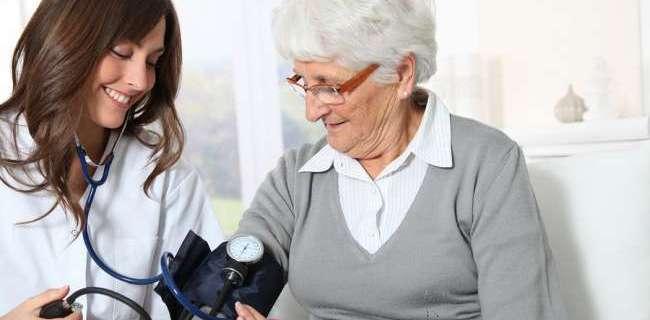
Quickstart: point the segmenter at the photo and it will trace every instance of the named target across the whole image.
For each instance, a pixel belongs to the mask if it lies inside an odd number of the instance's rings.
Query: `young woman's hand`
[[[236,310],[238,315],[237,320],[264,320],[267,319],[263,316],[256,310],[252,307],[248,305],[238,302],[236,302],[235,307]]]
[[[53,301],[62,299],[69,293],[69,286],[64,286],[66,287],[55,289],[49,289],[38,295],[26,300],[8,313],[0,317],[0,320],[28,320],[41,319],[38,316],[42,307]],[[70,320],[82,320],[82,315],[78,312],[74,312],[63,319]]]

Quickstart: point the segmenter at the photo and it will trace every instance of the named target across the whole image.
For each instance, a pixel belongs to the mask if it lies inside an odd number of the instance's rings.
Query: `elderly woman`
[[[322,123],[328,132],[324,140],[285,154],[260,188],[250,208],[245,213],[237,233],[257,235],[283,267],[292,292],[314,319],[564,319],[556,272],[520,147],[500,132],[472,120],[454,116],[434,94],[416,86],[434,74],[436,46],[431,4],[424,0],[336,0],[284,0],[274,14],[273,27],[279,52],[292,61],[295,74],[287,80],[305,100],[307,120]],[[249,306],[238,303],[237,310],[242,319],[264,318]]]

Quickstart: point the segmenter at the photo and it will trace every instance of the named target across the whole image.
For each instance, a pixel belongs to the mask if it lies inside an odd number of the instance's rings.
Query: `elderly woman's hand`
[[[238,316],[237,320],[264,320],[267,319],[263,316],[256,310],[252,307],[248,305],[238,302],[236,302],[235,306]]]

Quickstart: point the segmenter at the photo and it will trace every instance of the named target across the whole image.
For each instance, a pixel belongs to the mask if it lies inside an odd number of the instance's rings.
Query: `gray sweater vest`
[[[521,151],[516,144],[499,132],[474,121],[452,116],[452,143],[454,166],[446,169],[430,166],[423,183],[403,222],[389,240],[374,254],[370,254],[356,243],[346,225],[339,201],[336,171],[332,168],[324,173],[298,173],[299,168],[324,146],[324,141],[287,153],[259,189],[250,208],[245,213],[237,233],[249,233],[259,236],[285,269],[292,292],[315,319],[565,319],[559,292],[556,273]]]

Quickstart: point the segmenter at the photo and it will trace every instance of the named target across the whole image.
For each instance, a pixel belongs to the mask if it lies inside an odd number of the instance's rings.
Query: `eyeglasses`
[[[341,104],[345,102],[345,98],[343,93],[352,91],[364,82],[379,66],[378,64],[371,64],[346,81],[342,84],[338,85],[316,84],[311,86],[301,83],[302,76],[297,74],[291,77],[286,79],[294,92],[301,97],[305,97],[308,92],[323,104],[332,105]]]

